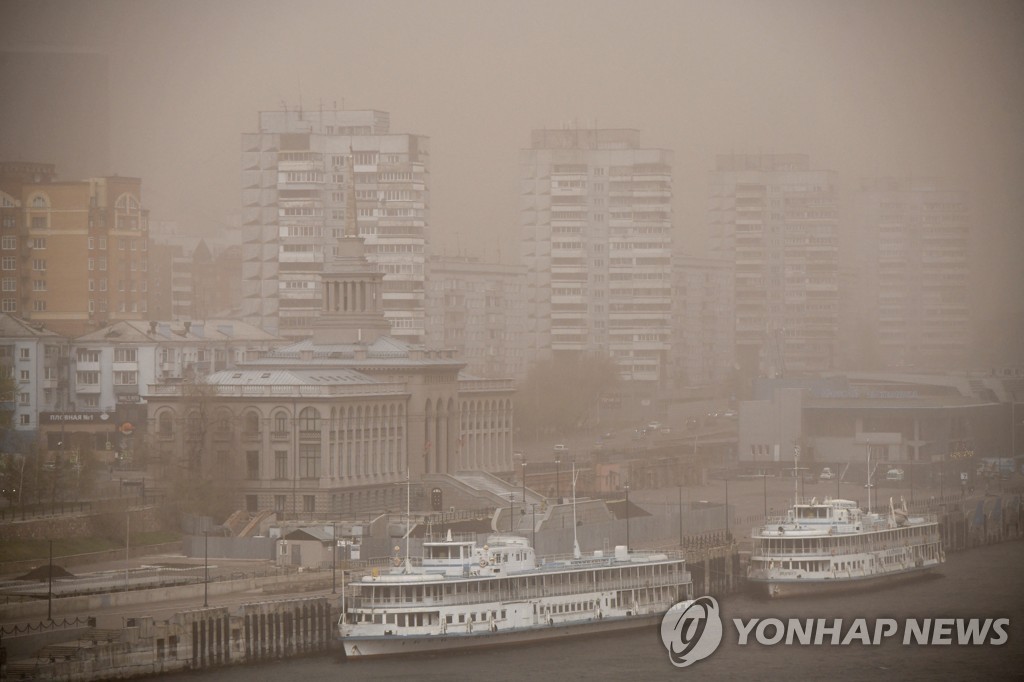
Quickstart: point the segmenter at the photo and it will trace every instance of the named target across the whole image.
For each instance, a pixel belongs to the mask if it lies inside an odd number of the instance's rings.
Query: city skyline
[[[109,168],[95,168],[91,175],[118,174],[142,178],[154,221],[177,221],[205,233],[240,212],[239,135],[252,128],[259,111],[293,107],[373,108],[391,112],[396,129],[430,138],[432,151],[432,252],[514,262],[517,251],[517,158],[534,128],[630,128],[643,131],[646,143],[675,153],[674,242],[680,251],[701,256],[708,249],[707,191],[715,156],[724,153],[804,153],[819,167],[836,171],[845,203],[862,177],[949,177],[972,193],[977,313],[988,319],[1019,317],[1022,201],[1015,189],[1022,179],[1020,106],[1024,91],[1017,74],[1024,63],[1021,10],[1013,3],[920,3],[828,5],[804,2],[687,4],[646,2],[636,7],[567,1],[550,5],[529,2],[348,4],[307,2],[285,8],[269,3],[196,3],[58,2],[10,3],[10,20],[0,30],[0,52],[83,51],[108,55]],[[31,159],[40,132],[5,129],[0,138],[0,157],[63,163],[63,159]],[[30,90],[10,99],[6,111],[31,112],[48,101]],[[7,73],[4,84],[25,83]]]

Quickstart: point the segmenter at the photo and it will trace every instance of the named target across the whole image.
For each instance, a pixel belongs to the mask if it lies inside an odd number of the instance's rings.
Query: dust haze
[[[380,109],[391,113],[393,131],[431,137],[431,246],[433,253],[465,253],[512,262],[517,257],[519,150],[528,146],[531,129],[563,126],[636,128],[644,145],[674,150],[674,203],[677,249],[699,255],[706,249],[707,179],[717,153],[806,152],[815,168],[836,170],[846,191],[864,176],[943,176],[972,191],[973,269],[981,338],[1006,338],[1023,362],[1024,215],[1024,4],[1017,2],[641,1],[628,3],[599,0],[375,2],[322,1],[201,1],[49,2],[5,1],[0,33],[0,159],[55,162],[62,180],[115,173],[143,178],[143,198],[153,221],[174,221],[196,233],[210,234],[230,223],[240,208],[240,135],[256,129],[258,111],[283,107]],[[107,87],[80,88],[80,71],[106,63]],[[76,113],[79,130],[55,129],[50,116],[55,107]],[[56,55],[42,74],[24,69],[24,53]]]

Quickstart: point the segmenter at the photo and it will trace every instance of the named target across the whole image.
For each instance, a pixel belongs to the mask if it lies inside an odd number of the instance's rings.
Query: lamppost
[[[560,457],[556,456],[555,460],[556,470],[556,503],[561,503],[560,488]]]
[[[726,536],[727,541],[730,539],[729,512],[728,483],[730,479],[726,475],[725,482],[725,514]]]
[[[523,460],[521,464],[522,468],[522,493],[523,511],[525,514],[526,496],[526,472],[527,462],[523,456]]]
[[[208,586],[209,582],[208,559],[208,530],[204,530],[204,604],[204,608],[208,606]]]
[[[680,483],[678,490],[678,497],[679,519],[679,545],[681,549],[683,542],[683,522],[682,499],[682,484]]]
[[[510,507],[510,511],[509,515],[510,523],[510,527],[509,529],[511,534],[513,531],[513,511],[514,493],[509,491]]]
[[[336,574],[337,552],[336,527],[336,522],[332,520],[332,594],[336,594]]]
[[[629,514],[630,510],[629,505],[629,485],[627,481],[624,487],[625,491],[625,501],[626,523],[626,548],[628,554],[630,543],[630,518]]]
[[[537,504],[532,502],[532,510],[533,514],[532,525],[532,538],[531,545],[536,553],[536,516]]]

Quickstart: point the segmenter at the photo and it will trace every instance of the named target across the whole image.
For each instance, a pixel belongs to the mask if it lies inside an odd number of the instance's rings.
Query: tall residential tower
[[[864,293],[865,321],[872,326],[877,344],[873,350],[883,366],[893,368],[942,369],[967,369],[972,324],[969,291],[969,207],[967,193],[946,181],[920,178],[873,178],[862,180],[855,204],[856,210],[858,270],[862,278],[859,289]]]
[[[639,131],[626,129],[544,129],[533,131],[531,147],[521,152],[521,257],[526,270],[527,358],[533,362],[565,354],[596,353],[614,358],[622,376],[638,391],[654,391],[665,381],[671,330],[672,154],[669,150],[640,147]]]
[[[297,339],[311,336],[322,302],[321,270],[333,255],[346,224],[346,214],[351,210],[366,245],[367,257],[385,277],[382,290],[384,313],[396,338],[418,343],[424,336],[424,269],[429,220],[429,148],[426,136],[391,133],[389,113],[369,110],[296,110],[260,112],[258,132],[242,134],[243,261],[243,318],[248,322],[285,337]]]
[[[742,377],[779,376],[789,372],[820,371],[833,367],[836,348],[839,306],[838,215],[838,193],[835,172],[812,169],[807,156],[799,154],[720,155],[711,177],[709,218],[712,256],[734,263],[735,336],[736,356]]]

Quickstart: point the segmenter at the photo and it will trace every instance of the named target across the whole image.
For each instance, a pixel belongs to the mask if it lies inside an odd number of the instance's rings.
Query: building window
[[[26,426],[31,424],[30,418],[30,414],[21,414],[19,421],[20,425]]]
[[[33,300],[33,312],[46,312],[46,301],[40,300]]]
[[[246,464],[247,480],[259,480],[259,451],[246,451]]]
[[[4,256],[0,261],[0,267],[4,270],[16,270],[16,258],[12,256]]]
[[[286,495],[274,495],[274,511],[279,512],[284,512],[286,503]]]
[[[169,439],[173,437],[173,419],[171,413],[166,411],[160,414],[158,421],[158,433],[160,438],[165,439]]]
[[[77,349],[77,361],[80,363],[89,362],[94,363],[98,363],[100,359],[100,351],[97,349]]]
[[[287,451],[275,451],[274,456],[275,470],[274,479],[283,480],[288,478],[288,466],[287,468],[288,455]]]
[[[19,403],[25,406],[30,405],[30,392],[21,392],[19,395]]]
[[[19,382],[26,383],[30,381],[30,370],[24,369],[19,371]]]
[[[31,360],[31,349],[29,348],[23,347],[19,349],[19,360]]]
[[[113,374],[114,380],[114,384],[120,386],[134,386],[138,384],[137,371],[115,371]]]
[[[307,513],[311,513],[315,512],[315,505],[316,495],[303,495],[303,511]]]
[[[0,311],[5,312],[17,312],[17,306],[16,299],[3,299],[0,303]]]
[[[2,290],[6,292],[12,292],[16,291],[16,278],[12,277],[5,277],[2,281]]]
[[[100,382],[99,371],[78,371],[76,374],[76,383],[80,386],[98,386]]]
[[[33,280],[33,291],[39,292],[43,292],[47,291],[47,285],[46,280]]]
[[[0,241],[0,247],[4,250],[15,250],[17,247],[17,237],[12,235],[4,235]]]
[[[300,444],[299,456],[300,478],[306,479],[317,478],[320,476],[320,444]]]
[[[117,348],[114,352],[114,362],[137,362],[137,349],[133,348]]]
[[[34,249],[41,250],[46,249],[47,243],[45,238],[29,238],[29,248]]]
[[[45,259],[33,259],[33,271],[45,271],[47,268],[47,263]]]

